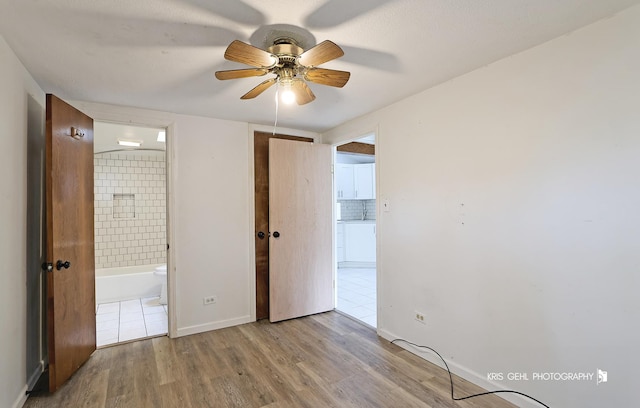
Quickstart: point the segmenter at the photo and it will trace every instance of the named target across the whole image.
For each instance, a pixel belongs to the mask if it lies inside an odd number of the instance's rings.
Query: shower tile
[[[127,256],[133,252],[96,253],[96,267],[103,268],[136,265],[138,260],[148,260],[148,263],[162,263],[166,258],[166,249],[157,250],[152,246],[142,242],[143,238],[139,235],[157,222],[165,223],[166,217],[164,213],[158,212],[158,207],[166,208],[166,194],[158,194],[166,191],[165,156],[154,157],[152,161],[145,161],[144,156],[126,157],[113,153],[104,153],[101,163],[94,166],[95,196],[95,218],[96,250],[102,250],[109,248],[105,244],[110,241],[125,244],[118,248],[137,248],[133,253],[147,253],[146,257]],[[133,215],[135,211],[135,217],[116,218],[123,215]],[[153,167],[142,166],[147,162],[154,165]],[[135,209],[131,202],[132,196],[135,200]],[[117,210],[128,210],[123,213]]]

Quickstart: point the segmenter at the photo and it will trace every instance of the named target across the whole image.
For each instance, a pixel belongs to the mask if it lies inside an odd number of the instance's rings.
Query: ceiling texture
[[[258,0],[121,0],[99,1],[62,0],[0,0],[0,33],[44,91],[68,100],[78,100],[144,108],[269,125],[275,121],[275,86],[253,100],[240,100],[240,96],[267,78],[257,77],[219,82],[214,76],[215,71],[248,67],[223,59],[228,44],[237,39],[261,48],[274,30],[298,32],[310,46],[328,39],[343,47],[344,57],[322,64],[323,68],[351,71],[351,78],[343,89],[309,84],[318,99],[306,105],[279,106],[278,126],[321,132],[453,78],[562,35],[637,4],[640,0]]]

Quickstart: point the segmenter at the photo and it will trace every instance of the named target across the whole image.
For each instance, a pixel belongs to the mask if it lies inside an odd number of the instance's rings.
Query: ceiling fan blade
[[[295,80],[292,84],[292,90],[296,97],[296,101],[299,105],[303,105],[313,101],[315,98],[315,96],[307,84],[302,80]]]
[[[249,69],[241,69],[233,70],[217,71],[215,74],[216,78],[220,80],[225,80],[243,78],[249,77],[262,76],[268,73],[268,69],[256,68]]]
[[[238,40],[234,40],[227,48],[223,57],[228,60],[245,64],[256,67],[265,68],[274,66],[278,62],[278,58],[268,52]]]
[[[241,99],[251,99],[256,97],[259,95],[271,86],[276,83],[276,78],[271,78],[273,79],[266,80],[261,83],[241,97]]]
[[[337,45],[331,41],[326,40],[304,52],[300,57],[298,63],[304,66],[317,66],[321,64],[343,56],[344,54],[343,50]]]
[[[337,87],[343,87],[348,81],[350,77],[350,73],[346,71],[333,70],[329,69],[319,68],[311,68],[306,72],[305,76],[304,76],[306,80],[319,84]]]

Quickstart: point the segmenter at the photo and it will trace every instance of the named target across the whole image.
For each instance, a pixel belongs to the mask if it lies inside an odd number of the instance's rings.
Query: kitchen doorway
[[[375,328],[377,327],[376,232],[377,228],[375,150],[375,135],[371,134],[354,141],[337,147],[334,159],[334,178],[336,205],[336,278],[337,296],[336,309]]]

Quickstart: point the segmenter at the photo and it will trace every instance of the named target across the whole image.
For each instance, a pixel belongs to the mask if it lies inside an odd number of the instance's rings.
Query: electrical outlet
[[[426,324],[425,316],[424,313],[418,311],[414,311],[414,319],[419,322],[423,324]]]
[[[212,304],[216,303],[217,299],[217,296],[209,296],[203,298],[203,304],[206,305]]]

